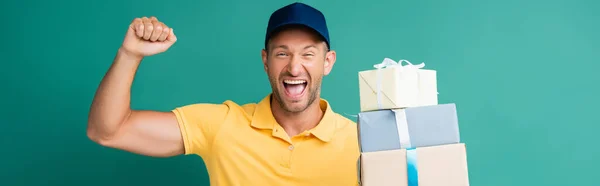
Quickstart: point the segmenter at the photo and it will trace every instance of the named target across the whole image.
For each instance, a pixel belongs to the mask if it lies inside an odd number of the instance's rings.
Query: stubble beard
[[[272,88],[273,94],[274,99],[276,99],[278,103],[280,108],[289,113],[297,113],[305,111],[306,109],[316,101],[318,94],[321,88],[322,77],[318,77],[312,84],[313,87],[306,87],[308,95],[309,95],[308,99],[309,99],[307,103],[299,108],[293,108],[288,105],[283,101],[282,97],[285,96],[285,90],[280,90],[280,82],[276,79],[271,76],[269,76],[270,83]]]

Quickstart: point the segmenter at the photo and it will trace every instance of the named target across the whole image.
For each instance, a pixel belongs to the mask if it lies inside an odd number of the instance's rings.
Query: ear
[[[327,52],[325,57],[324,68],[324,75],[328,75],[331,71],[336,61],[336,52],[334,50],[330,50],[332,51]]]
[[[262,49],[261,53],[261,57],[262,59],[265,72],[267,72],[268,68],[267,59],[267,55],[268,55],[265,49]]]

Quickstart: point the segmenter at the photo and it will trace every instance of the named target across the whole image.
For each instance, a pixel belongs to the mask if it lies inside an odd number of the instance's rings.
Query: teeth
[[[289,84],[302,84],[307,82],[304,80],[284,80],[284,83]]]

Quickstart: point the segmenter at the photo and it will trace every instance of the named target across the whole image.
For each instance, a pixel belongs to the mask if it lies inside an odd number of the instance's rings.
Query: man
[[[90,139],[102,145],[148,156],[167,157],[183,154],[195,154],[201,156],[205,162],[212,185],[326,185],[330,186],[357,185],[357,164],[359,153],[356,124],[334,112],[326,100],[319,98],[322,77],[329,74],[336,60],[336,53],[330,49],[330,42],[325,19],[321,12],[305,4],[293,3],[274,12],[269,19],[265,41],[265,48],[261,52],[264,69],[268,76],[273,91],[259,102],[240,105],[229,100],[219,104],[198,103],[176,108],[169,112],[130,109],[130,88],[138,66],[144,57],[164,52],[177,41],[174,31],[155,17],[134,19],[130,26],[112,65],[101,82],[91,107],[87,133]]]

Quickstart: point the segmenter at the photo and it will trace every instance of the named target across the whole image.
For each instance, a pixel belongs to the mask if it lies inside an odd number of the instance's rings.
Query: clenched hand
[[[143,17],[141,18],[135,18],[130,25],[123,42],[122,47],[128,54],[140,57],[150,56],[156,54],[161,53],[165,51],[176,42],[177,39],[172,29],[162,22],[161,22],[155,17]]]

